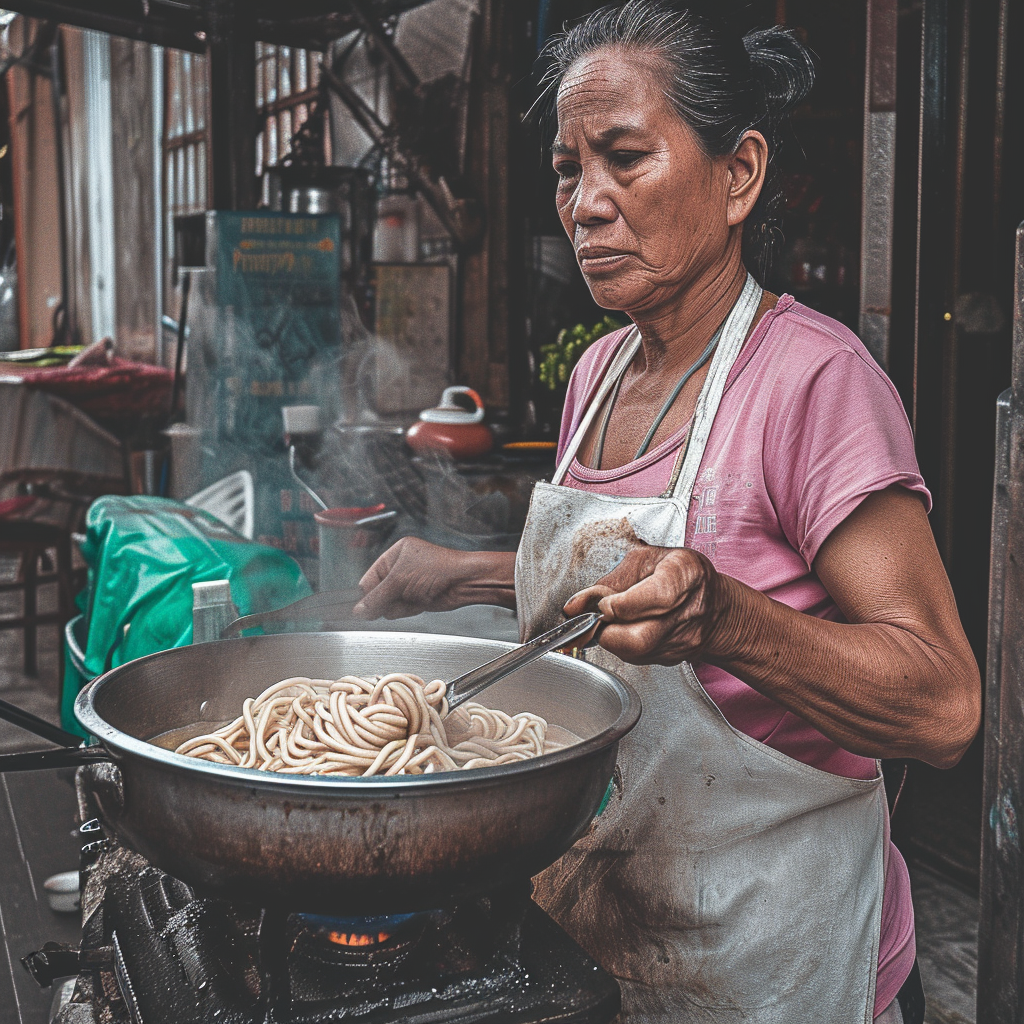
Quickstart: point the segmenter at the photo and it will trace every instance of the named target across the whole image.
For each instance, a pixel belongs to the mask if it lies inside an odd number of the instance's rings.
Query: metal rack
[[[247,23],[255,39],[266,42],[322,50],[328,43],[361,26],[361,17],[347,0],[291,0],[286,5],[277,0],[128,0],[102,0],[92,3],[69,0],[15,0],[7,8],[29,16],[95,30],[195,52],[205,52],[210,37],[223,29],[225,18]],[[378,21],[421,5],[426,0],[367,0],[361,7]]]
[[[8,8],[32,17],[110,33],[160,45],[207,54],[209,61],[209,119],[211,143],[211,206],[218,210],[254,209],[257,201],[257,184],[253,164],[256,142],[256,41],[322,50],[333,40],[421,5],[426,0],[291,0],[287,5],[275,0],[101,0],[69,2],[62,0],[12,0]]]

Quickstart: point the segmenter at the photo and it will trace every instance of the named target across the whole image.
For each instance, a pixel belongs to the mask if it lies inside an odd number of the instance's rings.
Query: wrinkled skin
[[[712,304],[714,292],[731,287],[745,276],[737,258],[743,224],[759,195],[766,167],[767,147],[760,133],[748,132],[734,156],[711,158],[704,153],[697,138],[669,106],[650,58],[609,47],[582,59],[565,76],[558,97],[559,130],[553,145],[553,166],[558,175],[556,208],[595,300],[607,309],[625,309],[643,328],[644,341],[666,341],[677,355],[681,328]],[[688,308],[682,309],[678,300],[686,292]]]
[[[359,582],[365,596],[353,609],[355,616],[371,619],[381,617],[392,619],[415,615],[426,610],[445,611],[483,602],[515,609],[514,574],[515,554],[506,552],[471,552],[451,550],[414,537],[404,537],[382,554]]]
[[[832,622],[801,613],[716,570],[708,559],[692,550],[638,547],[612,572],[565,604],[567,616],[598,607],[608,622],[597,636],[601,645],[624,661],[640,664],[677,664],[684,660],[708,662],[720,666],[800,716],[849,751],[871,757],[915,757],[944,768],[956,764],[978,729],[980,717],[980,677],[920,498],[903,488],[895,487],[870,495],[824,542],[812,566],[848,622]]]
[[[847,750],[870,757],[915,757],[946,768],[961,758],[980,723],[980,677],[920,498],[897,486],[867,497],[822,544],[812,567],[847,621],[840,624],[798,612],[717,571],[707,558],[691,550],[636,547],[617,568],[564,606],[568,616],[596,606],[606,615],[596,641],[627,663],[672,665],[687,660],[718,665],[804,719]],[[664,99],[656,65],[648,56],[609,47],[589,55],[568,70],[558,96],[559,131],[552,158],[559,177],[556,206],[595,301],[608,308],[626,310],[642,332],[643,344],[627,373],[610,416],[600,469],[626,465],[675,382],[724,319],[743,287],[742,227],[763,185],[767,153],[763,137],[748,131],[733,154],[710,159]],[[454,552],[407,540],[383,555],[360,582],[366,594],[358,610],[368,617],[458,606],[485,599],[514,608],[514,559],[505,553]],[[653,443],[678,430],[691,416],[705,376],[698,372],[679,396]],[[577,457],[593,466],[597,417]]]
[[[601,645],[621,659],[630,663],[672,665],[704,656],[713,644],[721,622],[728,612],[728,593],[724,580],[706,556],[686,549],[662,548],[640,544],[611,572],[592,587],[573,596],[565,606],[565,615],[572,616],[591,610],[600,610],[607,621],[600,627]]]
[[[748,132],[733,155],[711,158],[665,100],[656,65],[647,56],[607,47],[576,63],[565,76],[558,97],[559,130],[553,145],[553,166],[559,177],[555,201],[564,229],[572,241],[581,270],[596,302],[605,308],[627,310],[644,337],[641,350],[626,374],[610,417],[601,468],[613,468],[631,460],[658,409],[732,307],[746,280],[741,254],[743,224],[759,197],[767,165],[767,144],[758,132]],[[653,446],[682,427],[692,414],[707,368],[691,378],[653,439]],[[581,463],[592,466],[594,431],[578,452]]]

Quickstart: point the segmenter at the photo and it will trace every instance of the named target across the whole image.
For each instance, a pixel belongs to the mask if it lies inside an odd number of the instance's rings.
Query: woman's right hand
[[[514,576],[515,552],[462,551],[445,548],[414,537],[404,537],[383,553],[358,582],[365,596],[354,608],[355,616],[368,619],[383,617],[390,619],[412,616],[425,611],[446,611],[472,604],[489,603],[515,608]]]

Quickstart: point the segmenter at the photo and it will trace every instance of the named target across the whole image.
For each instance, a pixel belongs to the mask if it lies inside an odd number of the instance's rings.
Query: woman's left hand
[[[715,645],[719,626],[728,605],[729,579],[718,573],[709,559],[691,549],[655,547],[642,545],[629,552],[620,564],[593,586],[574,595],[564,606],[565,614],[570,617],[595,608],[605,615],[599,638],[600,645],[623,661],[635,664],[675,665],[688,660],[698,660]]]

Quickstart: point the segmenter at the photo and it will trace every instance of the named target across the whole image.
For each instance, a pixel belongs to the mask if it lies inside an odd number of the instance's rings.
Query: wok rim
[[[634,688],[609,671],[580,659],[572,659],[609,683],[621,702],[619,716],[602,732],[555,752],[501,766],[416,775],[359,777],[332,775],[290,775],[220,764],[179,754],[121,731],[101,717],[94,704],[95,698],[105,685],[151,661],[172,658],[186,648],[172,648],[129,661],[106,672],[87,683],[75,698],[74,713],[79,723],[111,753],[128,754],[170,769],[212,777],[244,787],[268,785],[313,796],[334,794],[347,796],[393,794],[412,789],[450,793],[452,789],[472,788],[509,779],[584,758],[620,741],[638,722],[643,711],[640,698]],[[362,635],[371,633],[395,641],[423,638],[452,641],[472,647],[485,646],[493,653],[495,644],[508,651],[520,646],[511,642],[444,634],[363,630],[346,630],[264,635],[312,638],[358,632]],[[264,636],[234,638],[193,645],[189,648],[204,648],[223,644],[248,645]],[[548,653],[537,661],[570,657],[559,653]]]

